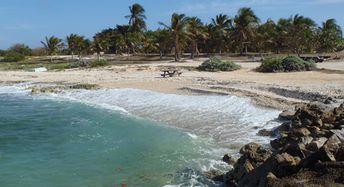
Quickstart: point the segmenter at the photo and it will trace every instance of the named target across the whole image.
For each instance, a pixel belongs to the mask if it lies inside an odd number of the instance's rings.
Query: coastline
[[[123,64],[94,69],[74,69],[61,71],[47,72],[2,71],[0,71],[0,79],[3,84],[11,84],[19,82],[23,82],[66,85],[75,84],[87,84],[96,85],[102,88],[131,88],[183,95],[232,95],[251,98],[255,105],[282,110],[291,110],[298,105],[316,101],[323,102],[329,97],[336,99],[340,101],[344,99],[344,62],[331,62],[320,64],[319,71],[303,72],[281,73],[276,74],[255,72],[254,69],[260,64],[251,62],[238,62],[243,68],[240,70],[232,72],[200,72],[194,69],[205,59],[192,60],[194,61],[189,60],[183,63],[172,63],[168,61],[159,61],[154,63],[144,64]],[[180,69],[183,73],[180,77],[164,78],[160,77],[160,72],[165,69]]]

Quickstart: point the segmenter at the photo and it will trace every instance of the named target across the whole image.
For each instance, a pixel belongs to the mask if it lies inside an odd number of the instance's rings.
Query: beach
[[[236,61],[243,68],[239,70],[231,72],[201,72],[195,69],[206,59],[199,59],[197,60],[186,60],[185,62],[177,63],[169,61],[156,61],[147,63],[123,64],[114,65],[93,69],[75,69],[51,72],[0,71],[0,80],[4,83],[22,82],[39,83],[76,84],[94,84],[104,88],[131,88],[149,90],[164,93],[169,93],[185,95],[219,94],[222,95],[233,95],[251,98],[257,105],[275,108],[284,110],[293,108],[295,104],[305,103],[313,101],[325,101],[329,96],[340,100],[344,99],[344,62],[332,62],[318,63],[318,70],[306,72],[276,73],[260,73],[253,70],[261,64],[258,62],[248,62]],[[174,70],[179,69],[183,75],[169,78],[162,78],[160,75],[163,70]]]

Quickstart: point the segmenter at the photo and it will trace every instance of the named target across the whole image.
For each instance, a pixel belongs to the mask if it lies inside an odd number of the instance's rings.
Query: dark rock
[[[256,143],[250,143],[244,146],[240,149],[240,154],[245,155],[249,155],[253,153],[257,152],[258,149],[261,148],[261,145],[260,145]]]
[[[321,160],[322,161],[336,161],[336,159],[332,152],[325,146],[323,146],[319,151],[318,153]]]
[[[293,135],[295,135],[297,137],[303,137],[308,136],[312,133],[306,128],[296,128],[294,129],[293,130]]]
[[[322,138],[318,138],[314,140],[309,144],[305,147],[309,150],[315,152],[319,150],[327,141],[328,139],[324,137],[320,137]]]
[[[294,118],[295,112],[285,110],[284,112],[283,110],[283,112],[279,114],[279,119],[284,120],[292,120]]]
[[[271,130],[264,129],[260,130],[257,134],[259,136],[265,136],[270,137],[274,135],[274,134]]]
[[[344,147],[342,144],[337,150],[335,157],[337,161],[344,161]]]
[[[204,176],[214,181],[223,182],[224,182],[224,179],[225,173],[223,173],[217,170],[209,170],[211,171],[207,171],[203,173]]]
[[[236,162],[236,160],[232,158],[232,157],[227,154],[225,155],[224,156],[222,160],[226,163],[230,165],[234,165]]]

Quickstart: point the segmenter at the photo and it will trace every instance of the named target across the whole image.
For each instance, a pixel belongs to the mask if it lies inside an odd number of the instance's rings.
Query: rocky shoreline
[[[233,160],[228,154],[223,157],[223,161],[233,166],[233,170],[221,175],[211,176],[215,180],[223,181],[226,186],[234,187],[239,186],[251,187],[262,186],[280,187],[287,186],[344,186],[344,103],[336,107],[328,104],[314,103],[297,108],[296,112],[286,112],[281,113],[280,118],[287,121],[280,126],[270,131],[268,130],[260,131],[261,135],[271,135],[277,137],[270,142],[271,148],[262,146],[255,143],[250,143],[241,148],[240,152],[241,156],[237,161]]]

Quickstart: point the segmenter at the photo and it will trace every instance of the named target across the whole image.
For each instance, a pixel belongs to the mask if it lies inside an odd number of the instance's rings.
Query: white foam
[[[250,102],[250,99],[233,96],[187,96],[171,94],[166,94],[149,91],[133,89],[102,89],[100,90],[91,90],[69,91],[57,94],[42,94],[37,97],[67,100],[81,102],[90,105],[109,109],[119,111],[126,114],[130,113],[137,116],[152,119],[174,127],[182,128],[188,131],[191,138],[196,139],[199,135],[212,138],[220,143],[226,144],[230,144],[231,148],[238,149],[244,143],[254,141],[258,143],[267,143],[269,139],[256,136],[257,131],[261,128],[271,128],[280,124],[273,121],[278,115],[279,111],[255,106]],[[12,92],[23,93],[30,93],[25,89],[31,85],[19,85],[8,87],[0,87],[0,93]]]
[[[133,89],[102,89],[104,90],[88,91],[90,90],[68,92],[56,95],[58,97],[83,102],[108,108],[115,107],[120,108],[135,115],[152,119],[176,127],[186,129],[193,134],[210,136],[219,142],[235,144],[241,144],[245,142],[255,141],[259,143],[263,143],[268,142],[266,138],[256,136],[258,129],[253,127],[266,128],[271,128],[279,124],[273,121],[278,115],[279,111],[275,110],[257,107],[252,104],[249,99],[232,96],[185,96],[179,95],[158,93],[149,91]],[[190,137],[195,138],[195,136]]]

